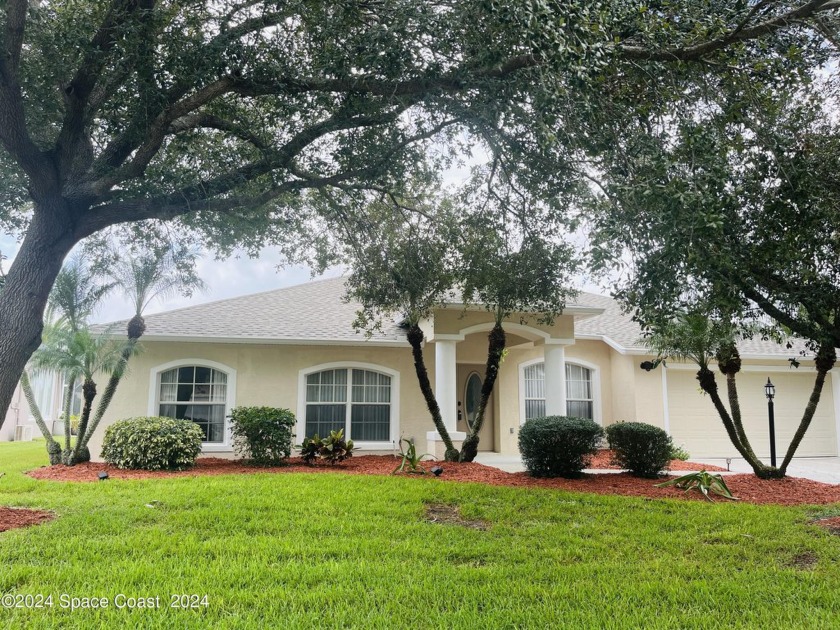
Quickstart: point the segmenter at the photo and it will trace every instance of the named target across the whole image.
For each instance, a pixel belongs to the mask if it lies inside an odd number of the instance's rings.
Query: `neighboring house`
[[[298,417],[297,438],[341,427],[365,452],[394,451],[401,437],[415,437],[422,450],[440,452],[440,446],[417,383],[410,348],[397,321],[368,338],[351,328],[358,305],[344,302],[344,280],[332,279],[147,316],[142,353],[134,359],[90,448],[95,459],[99,455],[104,428],[115,420],[140,415],[163,415],[194,420],[205,432],[205,454],[232,455],[227,415],[236,405],[264,405],[290,408]],[[610,298],[583,292],[550,327],[538,324],[526,314],[514,314],[506,324],[508,346],[482,433],[481,449],[516,455],[519,426],[528,418],[551,413],[590,417],[600,424],[637,420],[663,427],[695,457],[736,455],[710,402],[697,388],[694,366],[668,362],[668,367],[646,372],[639,365],[651,356],[639,342],[639,329]],[[489,312],[453,306],[439,309],[425,323],[427,364],[446,425],[454,437],[462,439],[476,408],[486,357],[486,338],[493,321]],[[746,427],[760,456],[768,454],[767,409],[763,386],[769,375],[776,386],[777,439],[780,451],[790,442],[808,398],[815,374],[812,361],[805,360],[794,370],[786,359],[795,352],[769,342],[751,341],[741,344],[744,368],[738,379]],[[801,456],[838,455],[838,376],[834,373],[827,383],[816,416],[799,452]]]
[[[61,375],[51,372],[37,372],[30,375],[30,380],[37,405],[47,425],[54,435],[63,435],[64,425],[61,416],[64,397],[63,395],[65,384]],[[42,436],[34,420],[20,385],[15,390],[4,424],[0,429],[0,441],[28,441]],[[81,408],[81,384],[76,384],[72,404],[71,415],[79,415]]]

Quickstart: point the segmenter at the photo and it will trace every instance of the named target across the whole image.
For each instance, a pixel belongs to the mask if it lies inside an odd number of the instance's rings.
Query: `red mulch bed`
[[[670,464],[670,470],[675,471],[697,471],[704,469],[709,472],[724,472],[726,469],[714,465],[680,460],[672,460]],[[602,449],[593,457],[588,468],[593,469],[606,469],[619,470],[620,468],[612,464],[612,452],[608,449]]]
[[[13,508],[0,506],[0,532],[39,524],[52,519],[56,516],[53,513],[44,511],[24,508]]]
[[[388,475],[401,461],[391,456],[365,455],[354,457],[336,466],[323,465],[305,466],[299,458],[292,458],[286,466],[270,468],[258,468],[238,461],[215,458],[200,458],[193,469],[179,472],[120,470],[107,464],[87,463],[69,467],[59,465],[39,468],[27,473],[32,477],[46,480],[88,482],[97,481],[99,472],[106,471],[113,479],[139,479],[268,472],[275,473],[298,472],[340,472],[350,474]],[[673,487],[661,488],[654,487],[658,480],[636,478],[626,473],[612,473],[585,475],[579,479],[536,479],[524,473],[509,473],[477,463],[427,462],[423,464],[427,470],[437,464],[445,468],[441,480],[482,483],[503,486],[552,488],[572,491],[654,498],[680,498],[703,500],[699,492],[686,493]],[[791,505],[840,503],[840,485],[834,485],[798,478],[787,478],[780,480],[761,480],[750,474],[739,474],[724,477],[734,495],[743,501],[759,504]],[[410,476],[431,481],[437,479],[428,474]],[[717,502],[728,502],[720,497]]]

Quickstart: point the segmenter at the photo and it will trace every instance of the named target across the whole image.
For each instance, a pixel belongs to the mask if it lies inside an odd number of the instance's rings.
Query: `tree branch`
[[[838,0],[812,0],[782,14],[763,20],[751,26],[746,26],[746,21],[756,13],[755,8],[748,14],[748,18],[731,31],[713,39],[687,46],[663,48],[658,50],[647,47],[621,44],[617,48],[618,54],[627,59],[661,61],[694,61],[737,42],[755,39],[784,27],[794,22],[817,16],[840,7]]]

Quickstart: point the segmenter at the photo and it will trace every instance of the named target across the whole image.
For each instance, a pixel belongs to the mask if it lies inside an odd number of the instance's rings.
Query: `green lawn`
[[[366,477],[337,474],[271,474],[74,484],[31,480],[20,472],[45,463],[42,443],[0,444],[0,504],[53,509],[60,517],[46,525],[0,533],[0,593],[53,595],[52,609],[0,609],[0,628],[95,627],[181,628],[217,627],[586,628],[840,628],[840,539],[806,523],[813,510],[613,497],[451,483],[431,478]],[[487,531],[423,521],[425,502],[459,503],[464,517],[489,522]],[[71,611],[61,607],[59,596],[110,598],[108,609]],[[116,595],[160,597],[160,610],[114,609]],[[171,594],[207,595],[208,605],[195,610],[169,609]],[[795,566],[797,557],[811,560],[810,567]]]

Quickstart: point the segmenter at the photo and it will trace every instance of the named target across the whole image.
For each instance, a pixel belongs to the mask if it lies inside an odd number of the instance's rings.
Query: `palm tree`
[[[834,366],[835,354],[833,345],[825,344],[819,348],[815,361],[817,375],[812,393],[797,431],[788,449],[782,465],[777,468],[765,465],[755,454],[743,425],[735,376],[741,371],[741,360],[737,347],[734,327],[729,322],[711,319],[707,314],[694,312],[682,315],[656,327],[646,343],[662,358],[673,358],[691,361],[698,365],[697,379],[702,390],[709,395],[733,445],[760,478],[779,478],[785,476],[786,470],[814,415],[827,372]],[[726,378],[729,410],[724,404],[719,394],[715,376],[709,365],[713,358]]]
[[[146,327],[143,313],[153,300],[168,297],[178,292],[189,293],[196,289],[205,289],[205,283],[195,275],[193,263],[196,255],[191,249],[178,249],[172,245],[166,247],[146,252],[138,256],[117,259],[109,274],[115,286],[119,286],[133,302],[135,314],[127,323],[127,341],[122,348],[122,355],[112,371],[107,385],[101,397],[95,413],[89,424],[85,423],[85,431],[79,431],[79,441],[85,448],[93,435],[109,405],[126,370],[130,359],[138,350],[138,342],[144,333]]]
[[[75,330],[66,321],[56,326],[55,331],[50,335],[49,342],[41,346],[33,355],[31,362],[36,369],[50,369],[64,374],[67,385],[63,410],[65,422],[65,446],[62,456],[62,461],[66,466],[90,460],[90,456],[86,444],[81,438],[86,432],[92,406],[97,392],[95,376],[98,372],[113,373],[122,358],[124,344],[104,335],[96,335],[86,328]],[[70,438],[70,415],[72,399],[75,383],[81,379],[82,384],[83,403],[76,443],[72,446]]]

